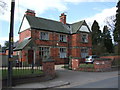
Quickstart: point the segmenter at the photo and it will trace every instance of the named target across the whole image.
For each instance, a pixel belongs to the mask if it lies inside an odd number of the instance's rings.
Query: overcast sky
[[[65,12],[67,16],[67,23],[72,23],[83,20],[87,20],[86,21],[90,26],[92,22],[93,23],[94,20],[97,20],[102,30],[103,25],[105,25],[104,21],[106,17],[108,17],[114,15],[115,15],[116,11],[116,5],[118,0],[15,0],[15,14],[14,37],[14,41],[17,41],[19,38],[18,31],[24,14],[27,9],[31,9],[35,11],[36,12],[36,16],[59,21],[59,17],[61,13]],[[0,12],[0,28],[1,26],[0,35],[0,44],[3,45],[4,45],[4,41],[8,40],[9,31],[10,25],[9,27],[10,21],[10,10],[11,0],[1,0],[7,3],[7,5],[6,10],[3,11],[4,10],[0,8],[0,11],[1,9],[4,14],[1,14]]]

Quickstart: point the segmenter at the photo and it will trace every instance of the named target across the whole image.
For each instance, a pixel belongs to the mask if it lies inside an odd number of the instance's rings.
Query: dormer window
[[[67,36],[65,35],[60,35],[59,38],[60,38],[60,42],[67,42]]]
[[[84,35],[82,32],[81,37],[81,42],[86,43],[88,43],[88,34],[84,33]]]
[[[40,32],[40,39],[43,40],[49,40],[49,36],[48,32]]]

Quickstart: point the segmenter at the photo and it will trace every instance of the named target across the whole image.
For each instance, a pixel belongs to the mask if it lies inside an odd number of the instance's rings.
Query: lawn
[[[16,77],[21,77],[33,75],[38,75],[44,73],[42,71],[38,69],[34,69],[34,70],[33,74],[31,69],[13,69],[12,73],[13,71],[13,75],[11,76]],[[8,74],[8,70],[0,70],[0,74],[1,74],[3,79],[6,79]],[[2,75],[1,73],[2,71]]]
[[[92,64],[80,64],[80,66],[78,67],[83,68],[94,68],[94,65]]]

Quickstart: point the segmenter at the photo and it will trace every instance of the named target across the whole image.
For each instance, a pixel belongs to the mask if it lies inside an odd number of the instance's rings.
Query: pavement
[[[77,71],[65,70],[59,66],[59,68],[56,68],[57,77],[55,79],[44,82],[31,83],[18,85],[12,88],[56,88],[54,87],[61,88],[69,88],[74,87],[80,85],[84,85],[89,83],[98,82],[98,81],[107,79],[111,78],[118,77],[118,71],[104,72],[85,72]]]

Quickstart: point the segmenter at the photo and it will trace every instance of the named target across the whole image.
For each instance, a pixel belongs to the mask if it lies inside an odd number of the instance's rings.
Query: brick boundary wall
[[[52,60],[47,60],[42,62],[43,70],[44,73],[46,77],[46,79],[52,79],[56,76],[55,69],[55,62]]]
[[[112,60],[118,60],[119,59],[120,61],[120,56],[102,56],[99,58],[108,58]]]
[[[94,61],[93,66],[94,64],[94,68],[79,68],[79,59],[72,59],[72,70],[81,71],[86,71],[99,72],[107,71],[111,70],[111,59],[105,58],[98,58]]]
[[[94,64],[94,67],[95,71],[99,71],[97,72],[102,71],[107,71],[111,70],[111,59],[106,59],[108,58],[104,59],[106,58],[99,58],[95,60],[93,64]]]

